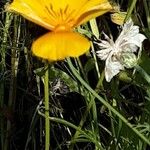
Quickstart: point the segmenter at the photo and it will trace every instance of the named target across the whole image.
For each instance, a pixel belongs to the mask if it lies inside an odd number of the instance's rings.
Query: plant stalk
[[[45,117],[46,115],[45,120],[45,150],[49,150],[50,148],[50,127],[49,112],[49,73],[48,64],[46,64],[46,71],[44,77],[44,91],[45,105]]]

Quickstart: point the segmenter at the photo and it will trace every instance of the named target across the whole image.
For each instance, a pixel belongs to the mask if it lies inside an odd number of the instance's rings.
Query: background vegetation
[[[89,53],[82,56],[80,58],[51,63],[45,68],[45,61],[39,59],[33,56],[31,52],[31,42],[41,35],[46,32],[46,30],[24,19],[21,16],[6,12],[4,7],[8,0],[1,0],[0,3],[0,149],[5,150],[43,150],[45,146],[45,120],[43,116],[45,112],[44,103],[44,86],[45,88],[44,76],[45,72],[49,73],[49,78],[48,82],[49,86],[48,91],[50,94],[49,98],[50,114],[50,141],[52,150],[64,150],[68,149],[81,150],[92,150],[96,149],[117,150],[148,150],[150,142],[150,82],[145,81],[145,73],[149,79],[150,69],[150,0],[118,0],[114,1],[120,6],[120,11],[124,11],[133,18],[134,23],[140,27],[140,31],[148,38],[144,41],[142,55],[139,64],[144,70],[140,73],[133,69],[123,71],[108,84],[104,78],[104,62],[99,60],[93,52],[98,50],[97,46],[93,44]],[[84,34],[93,42],[97,37],[101,37],[101,33],[104,32],[112,35],[116,38],[119,33],[119,26],[111,21],[110,12],[102,16],[97,18],[84,25],[76,30]],[[116,109],[114,110],[111,106]]]

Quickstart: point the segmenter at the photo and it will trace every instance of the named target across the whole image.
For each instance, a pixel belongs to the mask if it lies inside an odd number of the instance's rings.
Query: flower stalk
[[[50,146],[50,127],[49,112],[49,73],[48,64],[46,64],[46,71],[44,77],[44,96],[45,102],[44,100],[45,106],[45,150],[49,150]]]

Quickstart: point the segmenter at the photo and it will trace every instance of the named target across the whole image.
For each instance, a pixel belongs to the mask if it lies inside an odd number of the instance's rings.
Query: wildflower
[[[143,35],[139,33],[139,27],[134,25],[133,26],[133,22],[130,18],[124,25],[120,34],[116,41],[114,42],[112,38],[109,38],[105,33],[104,35],[106,40],[99,40],[102,42],[98,43],[100,49],[97,53],[97,55],[101,60],[105,60],[105,77],[107,82],[110,82],[112,78],[120,72],[120,71],[125,69],[125,67],[127,68],[131,68],[135,66],[137,62],[137,58],[135,54],[136,51],[137,53],[138,47],[140,51],[141,50],[143,41],[146,37]]]
[[[33,54],[39,57],[53,61],[57,60],[61,60],[67,57],[78,57],[84,53],[88,50],[90,46],[90,42],[84,37],[77,33],[73,31],[74,28],[84,23],[93,18],[103,14],[107,12],[112,9],[111,5],[109,4],[108,0],[15,0],[5,8],[10,11],[14,11],[20,14],[27,19],[51,31],[37,39],[34,43],[33,41],[32,50]]]

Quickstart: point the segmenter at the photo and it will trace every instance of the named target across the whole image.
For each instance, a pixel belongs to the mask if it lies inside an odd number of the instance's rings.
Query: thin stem
[[[8,32],[9,34],[9,29],[12,22],[13,17],[12,14],[7,12],[6,15],[4,30],[3,37],[2,36],[2,41],[0,49],[1,58],[0,71],[0,72],[4,74],[6,68],[5,63],[5,56],[7,48],[8,36],[9,36]],[[7,150],[8,148],[9,139],[8,136],[9,131],[7,129],[8,129],[6,124],[6,127],[5,124],[5,120],[4,118],[0,118],[0,127],[1,139],[1,143],[2,147],[0,147],[4,150]],[[3,108],[4,106],[4,82],[0,82],[0,108]],[[10,120],[7,120],[7,124],[9,121]],[[7,132],[4,133],[4,131],[5,131],[7,130]]]
[[[72,142],[76,140],[74,139],[77,139],[80,133],[80,131],[81,130],[84,124],[88,115],[90,110],[94,104],[95,103],[94,99],[96,98],[94,97],[92,97],[91,100],[88,105],[84,113],[78,126],[78,129],[81,129],[79,130],[76,130],[76,131],[74,135],[71,140],[71,144],[69,148],[69,150],[73,150],[74,146],[74,142]],[[99,147],[101,147],[101,150],[102,148],[100,144]]]
[[[50,127],[49,112],[49,73],[48,66],[46,63],[46,69],[47,67],[44,77],[44,89],[45,103],[45,150],[49,150],[50,146]]]
[[[12,42],[13,40],[13,45],[11,51],[12,49],[11,54],[11,75],[10,86],[9,93],[8,106],[11,110],[12,112],[14,111],[16,96],[16,91],[17,75],[18,67],[19,57],[19,53],[17,53],[18,42],[20,37],[20,23],[21,19],[16,16],[14,16],[14,36]],[[11,128],[12,124],[11,126],[11,122],[8,118],[7,123],[7,132],[6,136],[7,138],[5,142],[5,149],[6,149],[10,148],[8,146],[9,141],[8,141]]]
[[[147,74],[143,68],[138,65],[136,65],[135,68],[142,76],[150,85],[150,75]]]
[[[148,1],[147,0],[143,0],[143,2],[145,10],[147,22],[149,31],[150,31],[150,10],[148,6]]]
[[[94,91],[84,80],[80,77],[76,71],[76,70],[72,64],[71,60],[69,58],[67,59],[68,63],[68,64],[71,70],[74,75],[81,83],[85,88],[89,90],[89,92],[91,92],[100,102],[110,110],[117,116],[123,121],[121,122],[123,122],[130,128],[131,128],[132,131],[136,134],[145,142],[150,145],[150,141],[144,136],[135,128],[132,126],[133,125],[129,123],[127,119],[123,116],[116,110],[107,102]]]
[[[94,140],[96,139],[92,137],[82,130],[80,129],[82,128],[78,127],[75,125],[63,119],[58,118],[54,117],[49,117],[51,116],[48,117],[44,115],[46,114],[44,114],[39,110],[41,109],[38,109],[38,113],[45,118],[49,119],[51,121],[66,125],[67,126],[68,126],[78,131],[79,133],[84,135],[84,137],[85,137],[90,141],[91,141],[96,144],[97,147],[100,148],[101,148],[98,141]]]
[[[135,7],[137,0],[132,0],[131,4],[128,10],[127,9],[127,14],[124,21],[125,22],[129,19],[131,15],[133,10]]]
[[[101,74],[101,78],[99,78],[99,80],[96,86],[95,92],[99,92],[99,90],[103,90],[104,92],[103,82],[105,74],[104,69]],[[115,131],[113,119],[113,115],[111,111],[109,109],[109,113],[111,122],[112,134],[112,136],[115,137]],[[106,94],[104,94],[104,97],[107,102],[108,102],[108,100]]]
[[[93,119],[92,117],[93,121],[93,124],[92,122],[94,134],[95,136],[95,140],[99,141],[100,143],[100,138],[98,124],[97,110],[95,100],[95,96],[93,96],[90,92],[91,98],[92,100],[93,98],[92,112]],[[95,144],[95,150],[98,150],[98,148]],[[102,147],[101,148],[102,150]]]
[[[80,130],[82,128],[85,122],[90,110],[91,110],[92,106],[95,105],[95,100],[94,102],[95,97],[93,95],[89,103],[88,104],[86,109],[84,113],[78,126],[79,128],[80,126]],[[100,77],[96,87],[95,92],[97,92],[101,89],[103,89],[103,84],[102,84],[104,77],[104,71],[103,71],[101,76]],[[80,132],[77,130],[71,140],[72,142],[73,141],[78,137]],[[74,146],[74,144],[75,143],[71,142],[71,144],[69,148],[69,150],[72,150]],[[98,129],[96,126],[97,130],[97,134],[98,133]],[[99,140],[100,142],[100,139]],[[101,148],[102,150],[102,147]]]
[[[81,71],[84,78],[88,83],[88,80],[84,71],[84,69],[82,63],[78,57],[77,60],[77,61]]]
[[[90,23],[91,29],[93,33],[96,37],[97,38],[99,38],[99,32],[97,24],[95,19],[91,19],[93,20],[90,20]],[[92,42],[91,45],[92,50],[93,54],[93,57],[95,61],[95,66],[97,73],[99,79],[100,77],[100,73],[97,61],[97,59],[95,51],[93,44]]]

